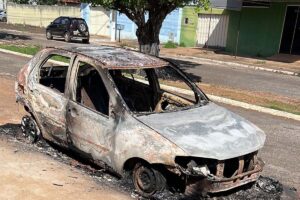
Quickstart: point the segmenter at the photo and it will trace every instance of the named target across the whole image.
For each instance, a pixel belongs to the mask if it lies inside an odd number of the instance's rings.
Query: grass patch
[[[280,102],[275,101],[271,101],[273,102],[269,102],[266,106],[265,104],[265,107],[281,111],[283,111],[291,113],[298,115],[300,115],[299,107],[295,105],[292,105]]]
[[[30,55],[34,55],[39,51],[41,50],[41,47],[37,46],[22,46],[12,45],[0,44],[0,48],[16,52],[25,54]]]
[[[58,55],[54,55],[56,56],[52,56],[51,59],[52,60],[58,61],[66,63],[69,63],[70,62],[70,58]]]
[[[168,42],[164,44],[164,48],[177,48],[177,44],[171,41],[168,41]]]

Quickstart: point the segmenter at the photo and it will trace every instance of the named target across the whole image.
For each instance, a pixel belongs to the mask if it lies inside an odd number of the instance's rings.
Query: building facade
[[[194,7],[187,7],[183,8],[180,44],[181,42],[187,46],[195,46],[217,48],[223,49],[233,54],[250,56],[267,57],[278,53],[295,54],[300,55],[300,1],[287,1],[257,1],[238,4],[236,0],[231,4],[220,6],[219,7],[213,4],[211,10],[196,12]]]

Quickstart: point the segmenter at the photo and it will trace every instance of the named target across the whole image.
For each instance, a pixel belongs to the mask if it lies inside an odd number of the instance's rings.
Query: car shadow
[[[63,38],[59,37],[54,37],[54,35],[52,40],[54,41],[58,41],[67,43],[80,44],[86,44],[84,43],[83,43],[81,39],[75,40],[74,39],[69,42],[65,42],[65,40]]]
[[[20,40],[32,40],[32,38],[31,37],[26,35],[16,34],[9,33],[2,31],[0,31],[0,40],[7,40],[11,41]]]
[[[192,81],[196,83],[201,82],[202,82],[202,77],[194,74],[190,72],[190,69],[192,69],[196,67],[197,66],[201,66],[201,64],[189,61],[178,60],[176,59],[169,58],[165,60],[167,60],[170,61],[178,66]]]

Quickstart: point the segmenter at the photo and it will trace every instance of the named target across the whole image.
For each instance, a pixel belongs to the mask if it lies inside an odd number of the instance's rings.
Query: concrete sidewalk
[[[166,48],[161,48],[161,56],[168,56],[180,58],[200,61],[205,62],[210,62],[216,64],[233,66],[238,67],[248,68],[284,74],[289,75],[300,76],[300,56],[294,55],[280,54],[267,58],[257,58],[243,57],[237,56],[237,57],[227,54],[227,52],[221,52],[200,48],[193,48],[180,47],[172,49]]]

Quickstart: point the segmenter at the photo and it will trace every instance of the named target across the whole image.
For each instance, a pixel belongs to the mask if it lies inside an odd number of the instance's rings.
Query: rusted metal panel
[[[120,69],[143,68],[153,68],[162,67],[168,65],[168,62],[163,61],[163,60],[156,57],[144,54],[139,52],[127,50],[122,48],[118,48],[109,46],[88,46],[84,47],[77,47],[55,48],[58,49],[74,52],[96,60],[102,63],[102,68],[113,69]]]

